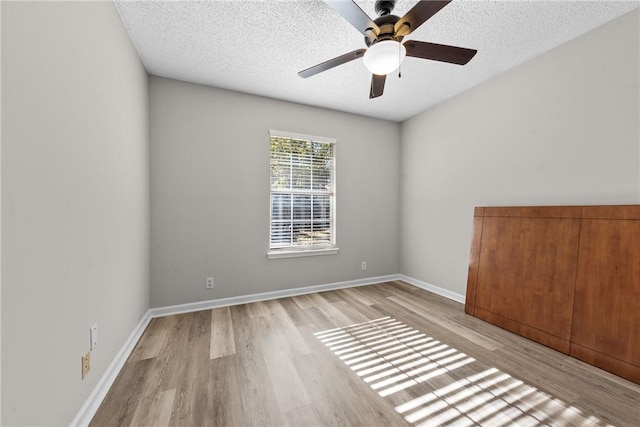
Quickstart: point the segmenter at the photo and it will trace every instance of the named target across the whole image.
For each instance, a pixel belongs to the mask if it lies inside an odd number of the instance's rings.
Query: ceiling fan
[[[376,98],[383,94],[386,75],[398,69],[403,60],[407,56],[463,65],[469,62],[477,52],[477,50],[412,40],[400,43],[403,39],[453,0],[439,0],[420,1],[401,18],[391,14],[397,0],[376,0],[375,11],[379,16],[373,21],[353,0],[323,0],[363,34],[368,49],[359,49],[326,61],[299,72],[299,76],[306,78],[361,57],[366,67],[373,74],[370,91],[370,98]]]

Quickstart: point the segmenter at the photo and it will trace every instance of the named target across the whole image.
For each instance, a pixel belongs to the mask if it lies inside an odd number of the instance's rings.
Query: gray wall
[[[640,203],[640,197],[639,62],[639,12],[636,10],[464,93],[403,123],[401,130],[401,273],[461,294],[465,294],[473,211],[474,206],[487,205],[603,204]]]
[[[112,2],[2,2],[2,371],[2,425],[68,425],[149,306],[149,198],[147,77]],[[99,327],[99,345],[91,354],[91,373],[82,381],[80,357],[89,349],[89,327],[96,321]]]
[[[156,77],[150,77],[151,186],[151,303],[154,307],[322,284],[398,273],[399,124],[258,97]],[[267,260],[269,236],[269,129],[337,138],[337,241],[340,251],[337,255]],[[215,289],[205,290],[206,276],[214,276]],[[368,262],[368,270],[363,272],[360,265],[363,260]]]

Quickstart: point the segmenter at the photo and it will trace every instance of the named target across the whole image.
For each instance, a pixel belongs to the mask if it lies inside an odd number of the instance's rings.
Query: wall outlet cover
[[[82,379],[83,379],[88,375],[90,368],[90,351],[85,354],[85,355],[81,357],[82,367]]]

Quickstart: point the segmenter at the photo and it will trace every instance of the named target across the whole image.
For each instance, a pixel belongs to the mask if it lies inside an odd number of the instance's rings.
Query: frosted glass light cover
[[[406,56],[406,48],[401,44],[392,40],[384,40],[376,43],[370,47],[368,49],[364,54],[363,61],[368,70],[374,74],[385,75],[390,73],[397,69]]]

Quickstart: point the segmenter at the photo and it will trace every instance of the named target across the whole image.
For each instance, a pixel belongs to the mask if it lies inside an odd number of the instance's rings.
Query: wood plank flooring
[[[153,319],[91,422],[91,426],[457,426],[609,426],[640,426],[640,386],[465,314],[462,305],[399,281],[273,300]]]

